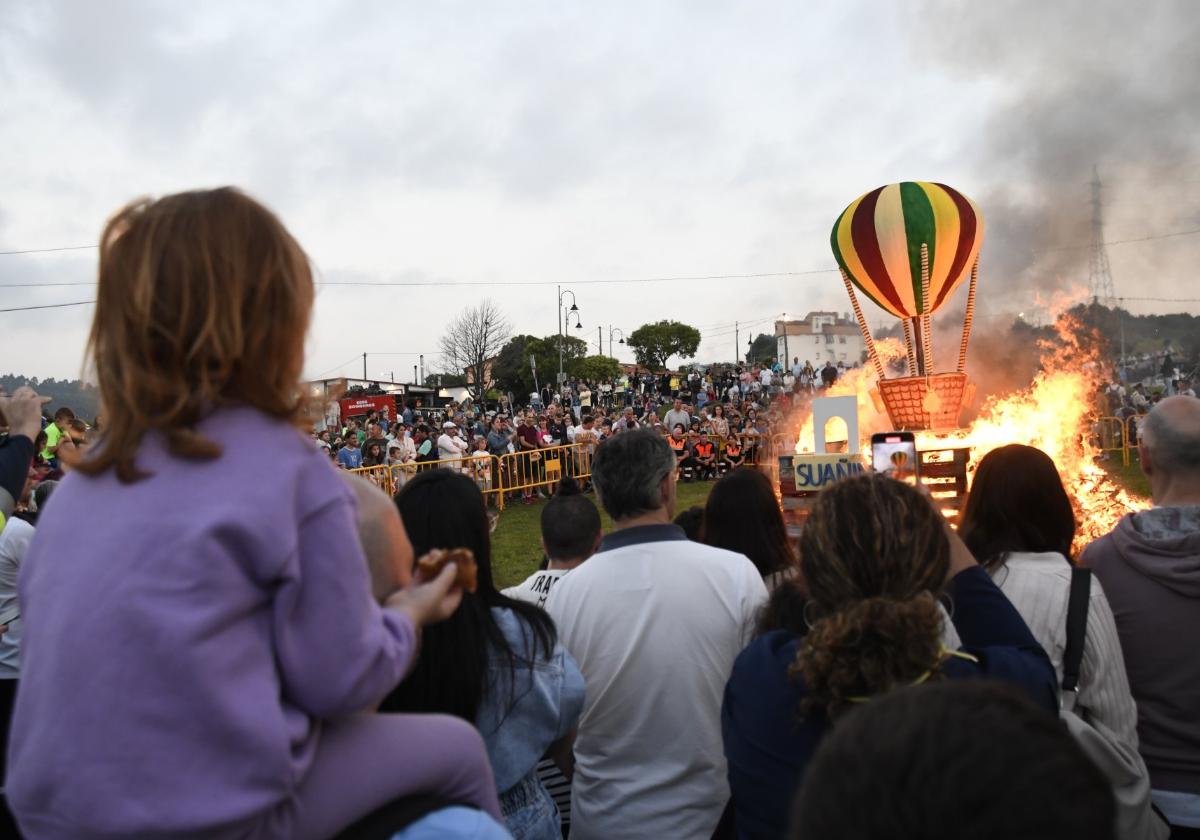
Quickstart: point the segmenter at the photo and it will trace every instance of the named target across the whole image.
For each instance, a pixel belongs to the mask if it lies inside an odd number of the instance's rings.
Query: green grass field
[[[498,589],[519,583],[536,569],[541,559],[539,540],[540,513],[546,501],[540,500],[534,505],[508,505],[499,515],[499,521],[492,536],[493,575]],[[1100,463],[1114,479],[1132,493],[1149,499],[1150,485],[1141,471],[1136,451],[1131,454],[1130,466],[1123,465],[1119,453],[1114,453],[1115,458]],[[714,483],[714,482],[679,483],[677,511],[682,511],[694,505],[703,505]],[[612,526],[609,517],[601,510],[602,525],[606,532]]]
[[[1145,498],[1149,499],[1151,494],[1149,483],[1141,470],[1137,453],[1135,449],[1130,454],[1130,464],[1126,467],[1122,462],[1119,452],[1112,453],[1113,457],[1107,461],[1100,462],[1102,466],[1114,480],[1122,485],[1130,492]]]
[[[546,501],[539,500],[537,504],[527,505],[522,504],[508,505],[499,515],[499,520],[492,536],[492,552],[493,574],[497,589],[518,584],[536,569],[542,559],[539,542],[540,530],[540,513]],[[715,481],[679,483],[677,511],[682,511],[694,505],[703,505]],[[602,525],[606,532],[612,526],[609,517],[601,510]],[[594,493],[588,496],[595,502]]]

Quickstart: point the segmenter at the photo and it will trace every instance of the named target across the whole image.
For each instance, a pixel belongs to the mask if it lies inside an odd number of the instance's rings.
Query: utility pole
[[[603,355],[603,333],[602,328],[599,324],[597,328],[598,332],[598,346],[597,355]]]
[[[1094,165],[1091,186],[1092,219],[1091,224],[1091,245],[1089,257],[1089,285],[1093,300],[1111,308],[1116,308],[1116,299],[1109,261],[1104,241],[1101,192],[1102,186],[1098,173],[1098,168]]]
[[[735,366],[738,362],[740,349],[740,340],[739,325],[737,321],[735,321],[735,355],[734,360]]]
[[[363,379],[365,382],[368,378],[367,369],[367,353],[363,352]]]

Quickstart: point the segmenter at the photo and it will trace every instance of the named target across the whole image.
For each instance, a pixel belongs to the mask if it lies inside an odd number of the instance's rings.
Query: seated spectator
[[[21,679],[11,731],[6,793],[26,836],[328,837],[406,793],[432,793],[500,815],[481,739],[470,726],[447,717],[387,717],[365,713],[403,676],[416,654],[419,626],[447,617],[459,603],[453,573],[391,593],[382,609],[371,597],[366,560],[355,531],[353,495],[296,427],[304,409],[299,378],[314,289],[306,256],[275,216],[236,190],[226,188],[134,202],[111,219],[100,241],[98,296],[89,346],[106,412],[104,434],[56,491],[26,556],[20,591],[23,621]]]
[[[688,541],[682,530],[671,524],[676,499],[675,458],[665,440],[651,429],[620,433],[599,447],[593,465],[593,480],[600,502],[613,520],[613,531],[604,537],[598,554],[556,584],[546,606],[587,679],[588,693],[575,747],[576,766],[572,795],[572,838],[686,838],[711,836],[729,792],[720,744],[719,714],[721,691],[727,671],[751,632],[755,614],[767,595],[755,567],[745,557]]]
[[[1082,563],[1093,569],[1111,604],[1137,713],[1140,751],[1149,770],[1153,800],[1173,827],[1172,837],[1200,837],[1200,714],[1200,657],[1196,657],[1194,640],[1200,636],[1200,400],[1176,395],[1162,401],[1147,415],[1138,447],[1141,466],[1150,483],[1154,508],[1123,517],[1113,532],[1092,543],[1082,554]]]
[[[715,477],[717,470],[717,455],[715,443],[710,439],[707,430],[701,429],[699,433],[699,439],[691,446],[691,456],[694,460],[697,477],[703,480]]]
[[[789,541],[783,517],[770,480],[761,472],[749,469],[732,471],[718,481],[707,499],[701,541],[709,545],[738,553],[748,557],[758,570],[770,592],[796,571],[796,560]]]
[[[554,624],[542,609],[499,593],[493,585],[490,551],[490,525],[483,499],[475,484],[457,472],[439,470],[423,473],[406,484],[395,500],[416,555],[438,548],[469,548],[474,554],[477,567],[477,591],[465,593],[457,611],[448,619],[424,630],[421,654],[414,669],[385,700],[380,709],[390,712],[441,712],[475,723],[483,736],[493,768],[504,822],[515,838],[560,838],[558,810],[536,774],[538,761],[549,752],[557,754],[568,769],[572,733],[584,702],[584,681],[574,660],[558,641]]]
[[[667,442],[676,460],[677,465],[682,466],[683,462],[690,456],[683,424],[675,424],[667,438]]]
[[[730,437],[724,447],[722,454],[722,462],[731,470],[741,466],[745,463],[745,454],[740,441],[737,437]]]
[[[789,802],[815,750],[836,717],[851,706],[900,687],[929,680],[993,676],[1022,686],[1050,715],[1058,711],[1053,667],[1017,612],[945,522],[941,513],[913,487],[874,472],[842,480],[821,492],[801,533],[800,560],[807,600],[792,626],[803,622],[808,631],[802,635],[781,629],[761,635],[738,656],[725,692],[721,719],[738,837],[776,837],[785,832]],[[954,604],[953,620],[964,649],[951,652],[942,643],[942,616],[937,599],[946,587]],[[771,600],[796,604],[794,579],[779,586]]]
[[[790,836],[796,840],[928,840],[932,838],[967,838],[978,840],[1113,840],[1113,796],[1106,780],[1057,720],[1005,685],[987,681],[958,681],[900,689],[850,712],[818,747],[798,796]]]

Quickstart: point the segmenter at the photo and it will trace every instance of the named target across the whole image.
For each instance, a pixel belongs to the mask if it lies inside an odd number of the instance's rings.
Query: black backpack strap
[[[1075,566],[1072,571],[1067,617],[1066,640],[1063,663],[1063,673],[1062,688],[1064,692],[1073,691],[1077,689],[1084,648],[1090,592],[1091,569]]]

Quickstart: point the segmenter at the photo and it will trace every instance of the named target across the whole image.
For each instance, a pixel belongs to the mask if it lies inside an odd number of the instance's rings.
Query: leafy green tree
[[[559,362],[559,336],[555,334],[544,338],[527,335],[518,335],[509,340],[500,351],[493,365],[493,375],[500,387],[523,397],[536,390],[534,373],[531,369],[530,360],[531,355],[536,363],[536,385],[555,384]],[[573,365],[586,356],[588,347],[585,341],[569,336],[562,336],[563,370],[569,373],[573,371]]]
[[[617,359],[602,355],[591,355],[573,361],[569,372],[573,378],[590,382],[598,382],[606,379],[610,380],[619,376],[622,369]]]
[[[664,320],[657,322],[643,325],[631,333],[626,339],[626,343],[634,352],[638,363],[652,370],[661,370],[666,368],[668,360],[674,356],[689,358],[694,356],[698,348],[701,337],[700,332],[693,327],[676,321]]]
[[[752,364],[765,362],[772,358],[776,354],[777,346],[777,342],[774,336],[766,334],[759,334],[752,343],[746,357],[747,362]]]
[[[531,335],[523,334],[512,337],[500,351],[493,365],[493,374],[500,389],[516,394],[527,395],[534,390],[534,383],[529,361],[531,346],[541,342],[538,338]]]

